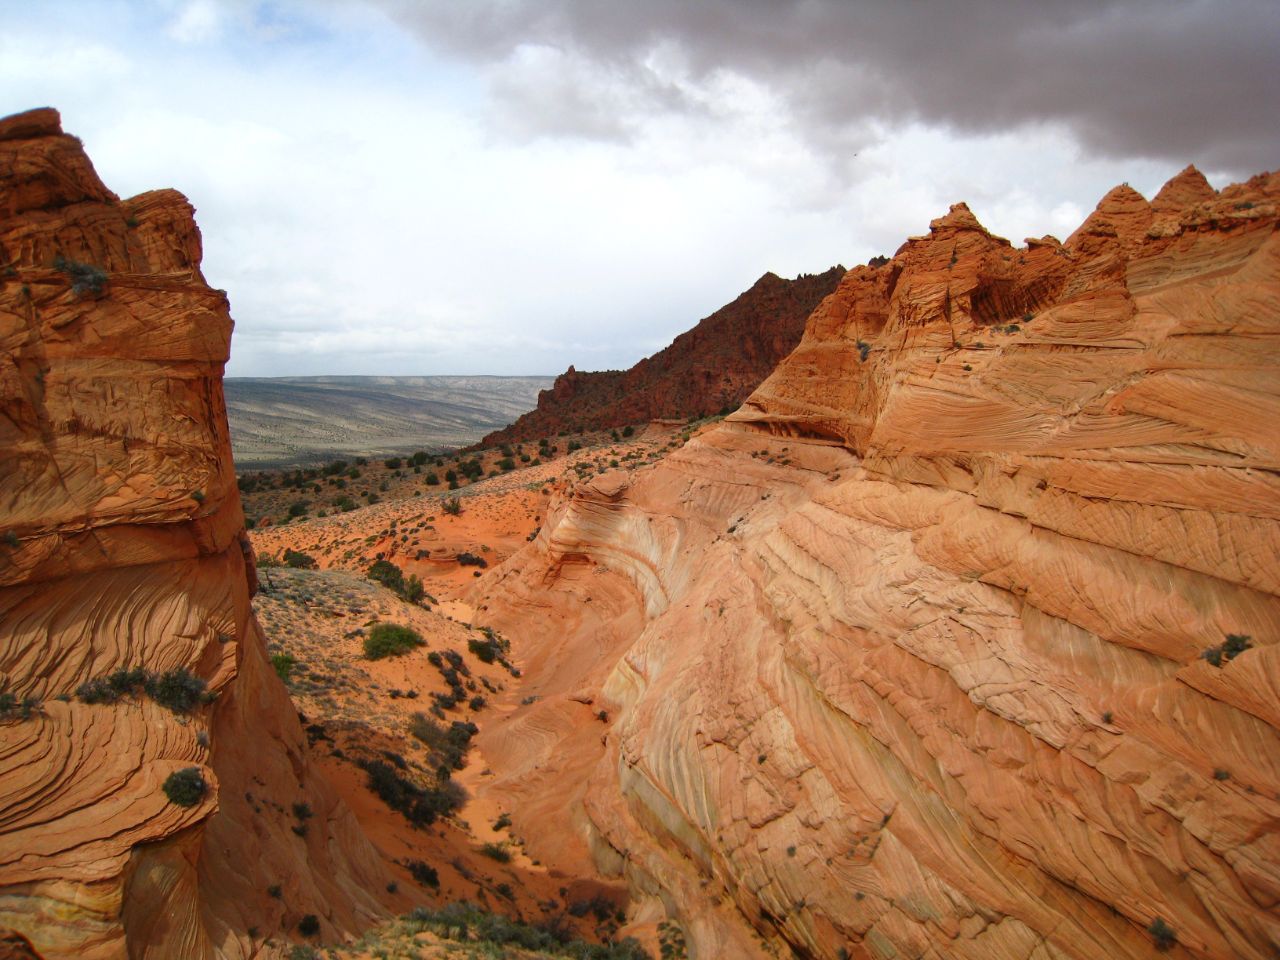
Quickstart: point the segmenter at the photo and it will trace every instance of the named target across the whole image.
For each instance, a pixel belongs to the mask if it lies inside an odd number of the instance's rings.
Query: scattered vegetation
[[[270,658],[272,667],[283,682],[287,684],[290,680],[294,668],[296,664],[296,659],[290,654],[286,652],[278,652],[272,654]]]
[[[26,697],[19,700],[13,693],[3,692],[0,696],[0,722],[12,720],[27,720],[41,712],[40,701],[32,697]]]
[[[107,275],[102,269],[89,264],[67,259],[60,255],[55,258],[53,265],[55,269],[65,274],[70,278],[72,293],[79,297],[83,296],[87,293],[91,293],[96,296],[101,293],[107,281]]]
[[[1221,668],[1224,661],[1229,661],[1253,646],[1249,635],[1227,634],[1225,642],[1215,647],[1211,647],[1202,652],[1201,657],[1212,665]]]
[[[438,871],[421,860],[411,860],[404,863],[416,882],[424,886],[435,888],[439,887]]]
[[[379,623],[372,627],[363,644],[365,654],[368,659],[373,660],[402,655],[424,643],[420,634],[413,628],[397,624]]]
[[[167,777],[162,786],[163,791],[170,802],[182,807],[190,807],[199,803],[203,798],[207,790],[207,785],[199,767],[190,767],[173,772]]]
[[[445,780],[432,787],[424,788],[418,786],[399,774],[394,766],[381,760],[362,760],[357,763],[368,775],[368,787],[390,807],[403,815],[410,823],[421,826],[430,825],[440,816],[446,816],[462,806],[466,795],[461,787],[449,780]]]
[[[649,954],[631,937],[615,943],[594,944],[571,938],[561,927],[551,924],[535,926],[488,912],[470,903],[452,903],[440,909],[418,908],[405,918],[411,932],[427,930],[445,939],[487,946],[511,946],[579,960],[650,960]]]
[[[446,772],[451,769],[461,770],[465,764],[465,759],[470,747],[471,740],[478,732],[476,725],[470,722],[454,721],[448,726],[422,713],[415,713],[410,723],[410,733],[428,749],[433,764],[439,768],[443,767]]]
[[[482,845],[480,852],[485,856],[502,863],[509,863],[512,858],[505,844],[501,843],[488,842]]]
[[[209,702],[212,698],[204,681],[183,668],[155,674],[142,668],[126,668],[119,669],[104,677],[92,679],[81,684],[76,690],[76,698],[87,704],[114,704],[124,697],[146,695],[162,706],[178,714],[188,713],[200,704]]]
[[[1166,952],[1172,949],[1177,943],[1176,933],[1162,917],[1156,917],[1148,927],[1148,932],[1152,935],[1157,951]]]
[[[456,497],[452,497],[445,500],[442,505],[443,512],[449,515],[456,516],[460,515],[462,511],[462,506],[460,498]]]
[[[297,569],[317,569],[318,565],[316,560],[311,556],[303,552],[287,548],[283,551],[282,560],[286,566]]]
[[[660,954],[661,960],[685,960],[687,956],[687,948],[682,929],[677,925],[663,920],[658,926]]]
[[[417,604],[425,597],[425,588],[418,575],[410,575],[406,580],[400,567],[386,559],[377,559],[366,572],[369,579],[379,582],[408,602]]]

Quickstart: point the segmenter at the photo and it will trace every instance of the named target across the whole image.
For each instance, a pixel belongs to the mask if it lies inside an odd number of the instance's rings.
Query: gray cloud
[[[1280,161],[1280,128],[1273,122],[1280,94],[1280,21],[1272,0],[1077,0],[1069,3],[1028,3],[1023,0],[856,2],[852,0],[644,0],[468,0],[375,0],[430,45],[489,66],[498,115],[518,118],[515,134],[617,138],[631,131],[638,118],[697,108],[700,94],[725,73],[745,78],[781,97],[797,130],[817,151],[850,150],[867,141],[869,121],[893,128],[916,121],[967,134],[988,134],[1032,124],[1062,124],[1087,151],[1111,158],[1140,157],[1196,164],[1236,174],[1255,172]],[[555,53],[543,57],[544,68],[558,60],[564,69],[529,70],[527,62],[538,47]],[[668,75],[673,63],[683,79],[678,84]]]

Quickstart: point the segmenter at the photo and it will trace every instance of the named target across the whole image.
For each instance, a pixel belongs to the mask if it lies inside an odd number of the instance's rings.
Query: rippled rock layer
[[[541,696],[481,743],[518,825],[552,862],[586,856],[629,879],[648,918],[675,917],[699,957],[916,957],[1018,960],[1173,957],[1266,959],[1280,954],[1280,256],[1276,224],[1280,177],[1268,174],[1218,192],[1189,168],[1151,200],[1117,187],[1066,243],[1047,237],[1018,248],[989,234],[961,204],[885,262],[852,270],[810,318],[802,343],[737,413],[628,485],[605,475],[560,505],[538,539],[488,582],[480,615],[512,637]],[[534,816],[569,829],[534,829]]]
[[[120,200],[100,182],[78,140],[62,133],[56,111],[40,110],[0,120],[0,686],[8,710],[0,710],[0,929],[46,958],[189,958],[253,956],[266,936],[293,938],[302,916],[314,913],[326,937],[353,931],[382,912],[372,893],[383,887],[375,855],[347,812],[310,770],[305,737],[285,690],[269,665],[249,600],[256,585],[233,468],[221,384],[232,328],[225,293],[208,288],[199,270],[201,242],[189,202],[169,189]],[[153,683],[136,682],[104,700],[82,686],[132,669],[146,670]],[[194,768],[205,789],[184,797],[165,785],[172,773]]]

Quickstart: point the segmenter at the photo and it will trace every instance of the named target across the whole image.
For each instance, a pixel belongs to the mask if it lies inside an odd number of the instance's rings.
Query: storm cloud
[[[1280,19],[1266,2],[931,0],[627,0],[0,0],[0,115],[49,104],[62,110],[65,129],[81,137],[106,183],[123,196],[171,184],[192,198],[204,238],[206,278],[229,291],[237,327],[228,371],[235,375],[526,373],[628,367],[746,289],[766,270],[788,277],[888,254],[962,199],[991,231],[1011,239],[1070,234],[1107,190],[1123,181],[1149,196],[1187,163],[1196,163],[1216,187],[1280,165]]]
[[[709,115],[733,107],[717,95],[728,77],[738,77],[780,98],[790,122],[816,149],[855,148],[881,131],[917,122],[968,134],[989,134],[1030,125],[1061,124],[1090,152],[1115,158],[1136,157],[1188,162],[1243,175],[1280,159],[1280,126],[1274,122],[1280,96],[1280,17],[1269,0],[1171,2],[1167,0],[1074,0],[1068,3],[1030,3],[1020,0],[873,2],[846,0],[645,0],[469,0],[382,0],[382,5],[427,43],[488,68],[494,107],[514,133],[618,138],[650,117],[677,110]]]

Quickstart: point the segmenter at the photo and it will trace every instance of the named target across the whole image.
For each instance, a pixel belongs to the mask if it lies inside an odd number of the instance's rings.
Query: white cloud
[[[170,22],[166,30],[169,36],[182,43],[207,43],[218,39],[221,35],[223,23],[222,8],[213,0],[190,0]]]
[[[1106,190],[1123,179],[1150,193],[1182,163],[1090,158],[1064,123],[962,135],[940,124],[870,119],[824,131],[750,63],[699,67],[684,46],[655,39],[639,59],[607,63],[566,36],[536,38],[473,60],[432,51],[373,7],[349,0],[320,3],[149,0],[111,11],[88,1],[31,5],[0,42],[0,113],[46,104],[62,108],[66,130],[81,136],[106,183],[122,195],[173,185],[192,198],[204,237],[208,281],[229,291],[237,327],[230,373],[244,375],[340,373],[556,373],[572,363],[583,369],[629,366],[743,291],[766,269],[789,276],[889,253],[957,200],[966,200],[989,228],[1015,241],[1049,232],[1065,237]]]

